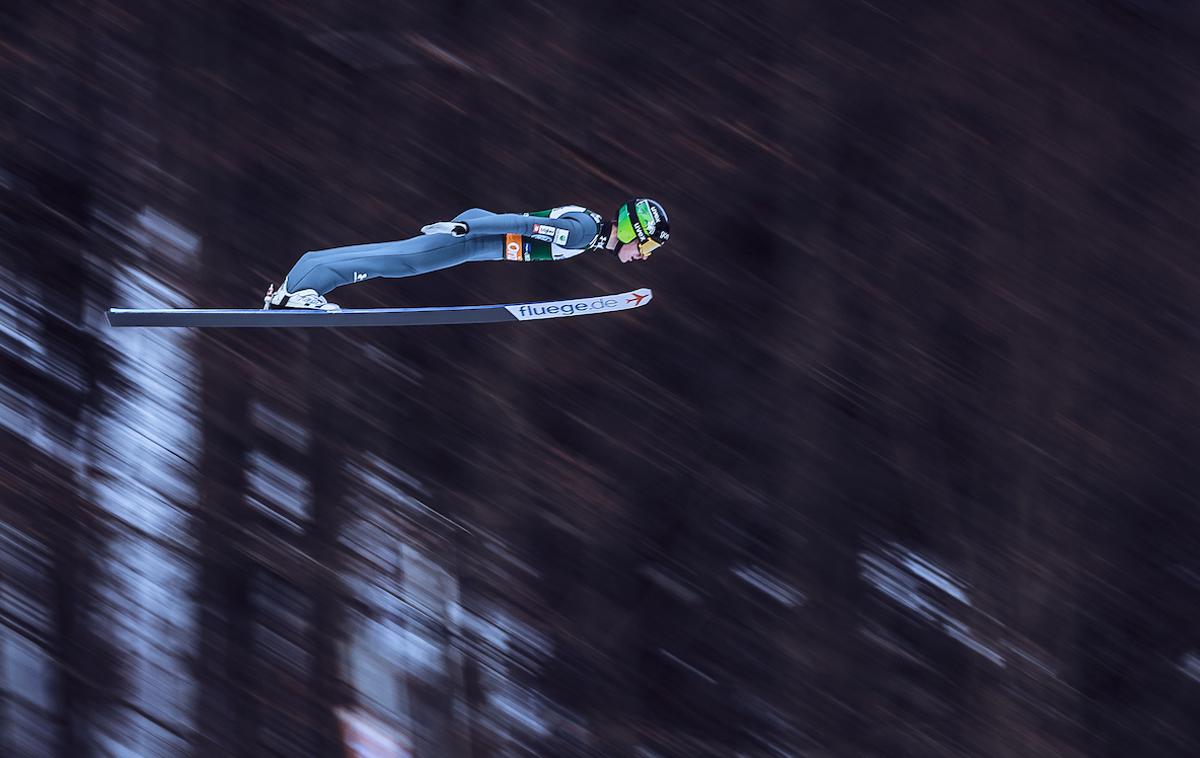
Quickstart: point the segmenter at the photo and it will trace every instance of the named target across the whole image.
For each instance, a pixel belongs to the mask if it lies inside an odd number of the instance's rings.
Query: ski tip
[[[566,300],[519,304],[504,306],[518,321],[526,321],[615,312],[632,309],[645,305],[652,299],[653,293],[649,288],[642,288],[628,292]]]
[[[653,291],[649,288],[639,288],[628,293],[628,295],[636,300],[633,307],[639,307],[649,303],[653,298]]]

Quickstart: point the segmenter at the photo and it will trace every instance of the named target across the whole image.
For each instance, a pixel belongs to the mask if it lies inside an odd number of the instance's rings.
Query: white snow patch
[[[49,601],[51,597],[49,560],[46,548],[43,544],[14,527],[0,521],[0,615],[15,619],[35,631],[48,633],[52,625],[52,616]]]
[[[439,618],[444,617],[447,594],[454,583],[449,574],[424,553],[412,547],[405,546],[400,550],[401,567],[403,574],[404,595],[411,602],[427,612]]]
[[[951,578],[949,574],[928,561],[900,546],[889,545],[878,553],[863,552],[859,555],[860,573],[864,579],[897,602],[915,611],[931,621],[937,621],[945,615],[937,606],[935,598],[928,596],[926,587],[931,586],[966,605],[970,605],[962,585]]]
[[[380,618],[355,617],[345,643],[346,677],[356,691],[383,712],[404,720],[409,719],[408,706],[407,679],[413,677],[432,683],[438,682],[445,672],[445,651],[439,641],[423,633],[424,626],[405,618],[403,614],[388,614]]]
[[[312,502],[308,481],[298,473],[260,450],[250,452],[247,470],[247,480],[252,503],[262,512],[287,527],[297,532],[302,532],[304,524],[312,519]]]
[[[196,235],[152,208],[145,207],[135,216],[135,223],[127,230],[133,240],[153,258],[161,254],[168,256],[173,263],[182,265],[192,263],[199,249],[200,238]]]
[[[40,414],[37,406],[29,395],[5,383],[0,383],[0,425],[16,435],[28,439],[35,431],[40,424]]]
[[[369,488],[372,499],[381,500],[412,507],[414,498],[409,494],[409,490],[420,492],[424,489],[415,478],[373,454],[366,454],[359,463],[352,464],[349,469],[349,473],[360,489]]]
[[[1005,666],[1005,659],[997,650],[978,639],[967,625],[953,617],[947,606],[947,598],[964,607],[970,608],[971,604],[964,585],[932,562],[901,546],[891,543],[874,552],[859,553],[860,576],[879,591],[901,605],[915,612],[924,619],[996,665]]]
[[[551,731],[542,716],[544,705],[541,698],[531,691],[511,685],[502,689],[488,693],[486,705],[495,711],[494,716],[498,715],[504,718],[505,726],[509,728],[516,727],[526,732],[541,736],[547,736]]]
[[[303,451],[307,449],[311,436],[308,429],[302,425],[291,420],[271,408],[260,400],[256,400],[251,404],[250,414],[252,422],[255,427],[267,433],[296,450]]]
[[[199,455],[200,439],[196,410],[198,370],[188,351],[184,336],[172,330],[137,330],[111,330],[105,335],[121,359],[117,367],[124,384],[112,388],[111,401],[104,415],[94,421],[94,468],[104,473],[95,483],[100,506],[122,520],[187,544],[191,542],[187,515],[176,506],[195,502],[195,463]]]
[[[438,563],[435,556],[411,544],[412,513],[426,507],[409,492],[420,488],[418,481],[373,455],[367,454],[347,468],[355,486],[347,504],[350,514],[338,540],[347,555],[341,579],[348,592],[360,602],[364,612],[351,617],[344,646],[345,676],[362,698],[388,719],[407,728],[414,726],[409,704],[408,682],[413,677],[435,684],[442,680],[455,652],[443,637],[445,627],[452,624],[449,616],[458,599],[457,580]]]
[[[1183,655],[1178,665],[1183,674],[1200,683],[1200,653],[1193,651]]]
[[[98,600],[87,623],[96,629],[107,629],[112,646],[121,652],[130,700],[147,713],[183,733],[192,729],[195,696],[192,669],[198,634],[196,608],[191,596],[197,577],[188,553],[196,545],[189,509],[196,501],[196,468],[201,442],[197,412],[199,375],[187,333],[179,330],[103,330],[99,332],[116,354],[120,381],[109,388],[109,401],[102,415],[89,420],[90,469],[99,473],[90,481],[96,506],[131,526],[105,545],[101,576],[97,578]],[[177,736],[130,710],[117,708],[97,720],[95,738],[109,755],[159,755],[185,749]],[[123,265],[114,275],[116,302],[133,307],[177,306],[184,298],[177,290],[143,271]],[[175,248],[175,260],[195,254],[199,239],[153,211],[143,211],[134,225],[122,230],[130,240],[161,250]],[[142,537],[144,531],[166,544]]]
[[[734,575],[765,594],[777,602],[789,608],[799,607],[805,603],[806,599],[805,595],[798,590],[767,574],[757,566],[741,566],[733,569]]]
[[[964,604],[971,605],[962,586],[954,580],[945,572],[917,554],[907,551],[903,551],[902,563],[911,573],[920,578]]]
[[[552,655],[553,647],[548,637],[500,609],[490,609],[483,615],[468,612],[463,615],[463,630],[475,634],[492,649],[490,657],[499,662],[508,659],[521,662],[527,665],[536,665],[539,661]]]
[[[8,300],[6,307],[0,310],[0,348],[12,355],[26,359],[46,355],[46,347],[38,337],[38,327],[34,319],[22,308],[20,302],[12,299],[8,290],[0,290],[0,295]]]
[[[80,368],[49,350],[41,332],[40,320],[43,313],[41,290],[37,282],[0,265],[0,299],[4,299],[5,307],[0,310],[0,352],[9,355],[33,373],[36,379],[26,378],[26,382],[48,383],[62,386],[66,391],[83,392],[86,388],[86,380]],[[78,468],[83,464],[74,439],[64,439],[53,431],[54,422],[61,418],[54,409],[40,403],[32,392],[18,386],[6,377],[0,377],[0,425],[46,453]]]
[[[54,694],[52,688],[56,675],[56,666],[42,649],[31,642],[4,629],[0,629],[0,690],[18,696],[27,704],[44,711],[52,711],[54,707]]]

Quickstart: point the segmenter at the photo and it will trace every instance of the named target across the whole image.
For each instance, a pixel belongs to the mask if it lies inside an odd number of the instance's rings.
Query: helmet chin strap
[[[611,221],[604,221],[591,248],[603,251],[607,250],[609,241],[611,236],[616,233],[615,223]],[[615,248],[607,251],[615,255],[619,249],[620,245]]]

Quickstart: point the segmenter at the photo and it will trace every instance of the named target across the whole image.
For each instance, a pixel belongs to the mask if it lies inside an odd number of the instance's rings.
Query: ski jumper
[[[519,261],[562,260],[607,243],[606,224],[601,216],[579,206],[562,206],[550,210],[521,214],[498,214],[477,208],[464,211],[452,220],[468,224],[468,234],[458,237],[447,234],[429,234],[403,240],[356,245],[306,252],[287,274],[284,285],[289,293],[311,288],[322,295],[340,286],[379,277],[398,278],[427,273],[474,261],[514,260]]]

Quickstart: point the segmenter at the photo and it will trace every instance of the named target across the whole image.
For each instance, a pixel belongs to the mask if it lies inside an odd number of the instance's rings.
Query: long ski
[[[433,325],[508,322],[570,317],[620,311],[640,307],[650,302],[653,295],[649,288],[641,288],[629,292],[569,300],[489,305],[411,308],[369,309],[344,309],[336,311],[299,310],[197,309],[111,309],[106,313],[111,327],[333,327]]]

